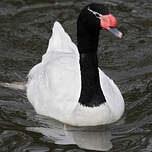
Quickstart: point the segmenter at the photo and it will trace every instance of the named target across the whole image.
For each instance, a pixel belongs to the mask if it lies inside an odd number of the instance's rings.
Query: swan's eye
[[[102,15],[96,12],[95,14],[96,18],[97,18],[101,19]]]
[[[92,10],[88,7],[88,11],[89,11],[93,14],[94,14],[96,18],[101,19],[102,18],[102,14],[101,14],[97,12]]]

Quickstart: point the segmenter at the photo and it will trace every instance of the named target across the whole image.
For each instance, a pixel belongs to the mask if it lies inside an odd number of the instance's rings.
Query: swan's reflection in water
[[[80,128],[76,127],[66,126],[66,130],[64,129],[64,125],[60,123],[55,121],[51,121],[49,124],[47,121],[47,127],[28,127],[27,130],[40,133],[47,137],[48,139],[53,141],[56,144],[65,145],[69,145],[73,144],[76,145],[81,148],[89,150],[106,151],[110,150],[112,147],[111,138],[111,132],[107,129],[104,127],[82,127]]]
[[[71,137],[74,141],[74,144],[78,145],[81,149],[82,148],[86,149],[91,150],[108,151],[109,150],[112,148],[112,144],[110,140],[111,140],[111,135],[109,131],[105,129],[101,128],[103,129],[95,128],[97,129],[93,128],[95,129],[87,128],[82,129],[84,130],[78,129],[75,131],[69,132],[72,134]]]

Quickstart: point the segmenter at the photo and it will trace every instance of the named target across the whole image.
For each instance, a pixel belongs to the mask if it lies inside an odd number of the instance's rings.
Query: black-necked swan
[[[100,30],[106,30],[112,32],[115,36],[120,38],[122,37],[122,33],[116,29],[117,23],[116,18],[111,14],[109,14],[108,8],[102,4],[92,3],[83,8],[79,16],[77,23],[77,46],[72,42],[68,34],[64,30],[59,22],[55,22],[53,28],[52,35],[49,41],[49,44],[46,52],[43,56],[41,62],[33,67],[30,71],[28,75],[28,81],[26,85],[28,99],[31,103],[35,109],[38,114],[49,116],[66,124],[77,126],[93,126],[107,124],[112,123],[120,119],[123,114],[124,110],[124,101],[120,91],[114,82],[107,76],[101,70],[98,66],[97,54],[97,50],[99,34]]]

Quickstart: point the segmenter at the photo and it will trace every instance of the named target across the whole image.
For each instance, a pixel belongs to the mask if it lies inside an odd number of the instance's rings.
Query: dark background
[[[114,80],[119,87],[124,97],[126,106],[126,110],[122,119],[118,122],[109,126],[108,129],[111,135],[110,140],[113,146],[110,152],[148,152],[152,151],[152,4],[151,0],[124,0],[61,0],[1,0],[0,3],[0,81],[5,82],[19,81],[20,82],[26,81],[26,76],[28,72],[33,66],[41,61],[41,57],[46,51],[49,38],[51,35],[51,31],[54,21],[58,20],[69,34],[74,42],[76,43],[76,23],[80,10],[86,5],[92,2],[100,2],[107,4],[111,12],[117,19],[119,24],[118,26],[125,36],[121,39],[117,39],[112,35],[105,31],[102,31],[100,35],[100,44],[98,49],[99,59],[99,67],[110,77]],[[62,143],[63,134],[56,130],[63,130],[63,124],[60,123],[48,118],[37,115],[27,99],[25,92],[0,87],[0,152],[43,152],[47,151],[58,152],[83,152],[87,151],[83,144],[84,140],[81,144],[83,148],[77,143],[73,144],[67,142],[66,144]],[[54,128],[48,132],[54,134],[47,136],[46,128]],[[34,128],[37,127],[39,131],[30,128]],[[98,128],[99,135],[102,131]],[[62,142],[57,143],[57,139]],[[96,139],[101,138],[97,136]]]

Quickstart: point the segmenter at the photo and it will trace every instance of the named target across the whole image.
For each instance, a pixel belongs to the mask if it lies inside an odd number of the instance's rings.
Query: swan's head
[[[113,15],[109,13],[108,9],[105,5],[96,3],[91,3],[82,10],[80,14],[79,19],[83,24],[87,30],[92,31],[99,30],[103,29],[108,31],[115,35],[116,37],[120,38],[122,37],[122,33],[116,28],[118,24],[117,20],[116,19]]]

